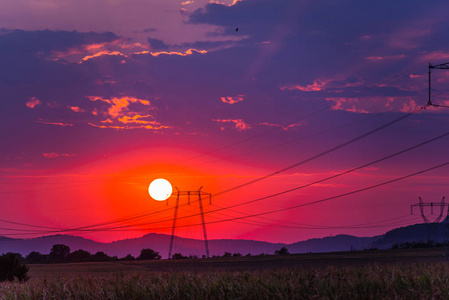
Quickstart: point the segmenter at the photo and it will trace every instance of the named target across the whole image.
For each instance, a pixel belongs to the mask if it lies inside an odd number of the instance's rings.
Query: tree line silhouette
[[[8,280],[9,281],[17,280],[21,282],[29,280],[28,274],[29,266],[26,264],[41,264],[79,262],[93,262],[116,261],[152,260],[160,260],[161,256],[158,252],[148,248],[142,249],[139,256],[135,257],[129,254],[122,258],[115,256],[112,257],[101,251],[91,254],[90,252],[81,249],[71,252],[70,247],[62,243],[53,245],[49,254],[44,254],[34,251],[24,257],[19,253],[15,253],[9,252],[0,256],[0,282]],[[180,253],[174,253],[171,259],[198,259],[198,255],[193,255],[185,256]],[[285,255],[290,254],[285,246],[280,249],[275,251],[274,255]],[[221,257],[240,257],[243,255],[238,253],[225,252]],[[252,256],[249,252],[246,256]],[[204,254],[201,258],[207,258]],[[220,257],[215,255],[212,257]]]

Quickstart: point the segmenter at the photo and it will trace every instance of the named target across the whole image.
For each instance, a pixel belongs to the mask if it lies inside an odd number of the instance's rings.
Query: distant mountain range
[[[265,242],[251,240],[229,239],[209,240],[210,255],[222,255],[226,252],[257,255],[262,253],[271,254],[283,247],[287,248],[290,253],[324,252],[358,250],[375,248],[382,249],[389,249],[394,243],[415,242],[425,242],[430,239],[436,242],[443,242],[444,226],[443,222],[434,224],[418,224],[394,229],[382,235],[371,237],[357,237],[349,235],[338,235],[330,237],[311,239],[290,244]],[[129,254],[139,256],[141,249],[150,248],[160,253],[163,258],[167,258],[170,239],[169,235],[151,233],[139,238],[121,240],[108,243],[102,243],[80,237],[68,235],[56,235],[27,239],[16,239],[4,237],[0,237],[0,253],[15,252],[25,256],[34,250],[43,254],[48,254],[54,244],[64,244],[70,247],[71,251],[82,249],[94,253],[101,251],[111,256],[123,257]],[[175,237],[173,253],[191,254],[200,256],[205,253],[204,241],[199,240]]]

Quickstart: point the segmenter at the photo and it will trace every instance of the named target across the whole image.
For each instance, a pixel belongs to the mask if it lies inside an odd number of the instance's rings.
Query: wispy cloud
[[[41,104],[42,103],[39,99],[35,97],[31,97],[29,101],[27,103],[26,101],[26,106],[30,108],[34,108],[36,106]]]
[[[229,123],[233,125],[235,129],[236,129],[239,131],[243,131],[247,130],[251,128],[251,125],[250,125],[246,123],[241,119],[213,119],[213,121],[221,123]],[[222,130],[224,130],[224,127],[221,127]]]
[[[49,153],[42,153],[42,155],[46,158],[50,158],[67,157],[72,157],[76,156],[74,154],[62,153],[51,152]]]
[[[68,106],[69,109],[75,112],[84,112],[85,110],[77,106]]]
[[[304,125],[302,123],[296,124],[292,124],[285,126],[284,126],[277,124],[269,123],[265,122],[263,123],[258,123],[257,125],[265,126],[276,127],[280,128],[286,131],[288,131],[290,129]]]
[[[130,97],[125,96],[120,98],[114,97],[109,99],[107,98],[96,96],[87,96],[90,101],[101,101],[110,104],[110,106],[107,111],[107,114],[113,118],[117,118],[118,117],[123,116],[129,112],[129,108],[128,108],[131,103],[137,103],[146,106],[150,106],[150,101],[142,99]]]
[[[234,104],[240,102],[244,100],[245,95],[237,95],[239,96],[229,97],[222,97],[220,98],[223,103],[232,104]]]
[[[302,86],[300,85],[290,85],[284,86],[279,89],[284,90],[293,90],[308,91],[306,92],[313,91],[319,91],[323,90],[328,82],[329,81],[318,80],[320,79],[313,81],[313,84],[309,85]]]
[[[88,55],[82,58],[82,61],[86,61],[90,59],[106,55],[113,56],[120,56],[127,57],[126,55],[118,51],[101,51],[92,55]]]
[[[73,126],[73,124],[67,123],[58,122],[54,122],[42,120],[38,120],[35,122],[49,125],[54,125],[66,127],[64,126]]]
[[[130,126],[110,125],[99,125],[91,123],[87,124],[98,128],[106,129],[123,130],[142,129],[153,130],[170,129],[174,127],[170,126],[160,125],[160,123],[156,122],[155,123],[157,124],[153,125],[148,125]]]
[[[184,52],[175,52],[173,51],[169,52],[165,51],[157,52],[150,52],[151,55],[155,57],[159,56],[160,55],[171,55],[186,56],[191,55],[195,52],[201,54],[205,54],[208,52],[205,50],[189,49]]]
[[[110,106],[100,114],[108,117],[104,120],[99,121],[103,124],[87,123],[90,125],[98,128],[120,130],[138,129],[159,130],[172,128],[172,126],[164,125],[154,119],[154,116],[148,113],[142,113],[150,110],[154,110],[149,100],[126,96],[118,98],[117,97],[107,98],[96,96],[88,96],[89,100],[94,102],[98,101],[106,103]],[[137,105],[133,109],[129,109],[132,104]],[[99,115],[98,111],[95,115]]]

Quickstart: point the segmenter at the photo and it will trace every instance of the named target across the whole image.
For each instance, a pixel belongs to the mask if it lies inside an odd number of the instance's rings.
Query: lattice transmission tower
[[[447,204],[445,202],[445,197],[442,198],[441,202],[423,202],[422,198],[420,196],[419,198],[419,202],[415,204],[411,205],[411,213],[413,216],[414,208],[418,207],[420,211],[421,216],[423,219],[424,223],[439,223],[441,220],[443,216],[444,212],[444,208]],[[430,207],[431,213],[432,216],[434,213],[434,208],[438,207],[440,208],[440,212],[437,218],[433,221],[432,222],[428,219],[424,210],[425,207]]]
[[[201,191],[202,187],[195,191],[181,191],[175,186],[176,191],[174,196],[176,196],[176,201],[173,221],[171,238],[170,239],[170,244],[169,249],[168,258],[171,259],[172,252],[176,226],[177,216],[180,198],[182,196],[187,196],[188,205],[190,205],[190,196],[198,196],[198,199],[202,224],[204,241],[205,245],[206,253],[207,258],[209,258],[209,251],[205,220],[204,215],[204,211],[203,207],[202,196],[205,196],[209,198],[209,204],[211,204],[212,198],[211,193],[208,193]]]

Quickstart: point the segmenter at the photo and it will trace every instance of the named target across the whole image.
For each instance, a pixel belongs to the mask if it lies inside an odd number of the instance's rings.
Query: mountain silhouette
[[[399,244],[407,242],[425,242],[432,240],[439,243],[443,242],[444,234],[444,222],[440,223],[416,224],[391,230],[382,235],[371,237],[359,237],[348,235],[339,235],[321,238],[315,238],[290,244],[236,239],[221,239],[209,240],[209,247],[210,255],[223,255],[225,252],[256,255],[261,254],[271,254],[283,247],[287,248],[290,253],[325,252],[359,250],[375,248],[382,249],[388,249],[395,243]],[[150,233],[139,238],[127,239],[107,243],[103,243],[80,237],[68,235],[56,235],[27,239],[17,239],[5,237],[0,237],[0,254],[10,252],[20,253],[25,256],[34,250],[43,254],[48,254],[54,244],[64,244],[70,247],[71,251],[82,249],[94,253],[102,251],[111,256],[125,257],[128,253],[137,257],[142,249],[149,248],[159,252],[162,258],[167,258],[170,239],[169,235]],[[200,240],[178,237],[174,238],[174,247],[172,253],[181,253],[185,255],[201,255],[205,254],[204,242]]]

